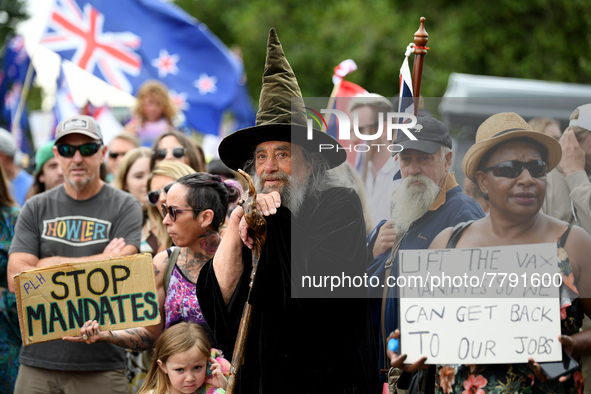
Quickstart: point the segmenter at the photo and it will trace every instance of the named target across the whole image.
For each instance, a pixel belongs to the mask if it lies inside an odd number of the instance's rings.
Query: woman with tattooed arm
[[[176,246],[157,254],[154,258],[155,275],[162,321],[159,325],[115,331],[100,331],[97,321],[87,321],[81,329],[79,337],[68,337],[63,340],[91,343],[105,341],[133,350],[144,350],[151,349],[155,341],[164,329],[181,320],[201,324],[205,323],[196,295],[195,287],[202,266],[213,257],[220,241],[219,229],[225,220],[229,203],[236,202],[241,192],[237,183],[225,184],[219,176],[206,173],[196,173],[180,177],[168,190],[166,201],[161,207],[168,233]],[[168,265],[172,267],[167,286],[165,286],[165,275]]]

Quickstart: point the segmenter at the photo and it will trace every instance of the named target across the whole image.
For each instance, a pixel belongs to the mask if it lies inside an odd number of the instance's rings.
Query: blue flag
[[[200,132],[217,135],[222,114],[235,102],[240,86],[241,68],[232,60],[230,50],[200,22],[190,16],[173,4],[156,0],[57,0],[50,16],[47,30],[40,42],[58,53],[62,58],[67,59],[110,84],[134,95],[142,83],[149,79],[156,79],[168,86],[173,99],[183,111],[188,123]]]
[[[13,124],[19,105],[27,73],[30,63],[30,59],[24,47],[24,39],[20,36],[15,36],[7,42],[4,53],[2,57],[2,64],[0,74],[0,124],[7,129],[11,131],[20,150],[29,154],[33,153],[31,142],[26,136],[25,131],[29,129],[28,120],[26,103],[21,114],[19,124]],[[33,73],[31,82],[34,76]]]

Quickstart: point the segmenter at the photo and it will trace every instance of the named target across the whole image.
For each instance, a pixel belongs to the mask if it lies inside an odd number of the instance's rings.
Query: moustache
[[[419,174],[415,175],[410,175],[406,178],[408,179],[407,184],[409,187],[412,183],[417,182],[424,186],[428,186],[430,181],[431,182],[430,178],[423,174]]]
[[[261,173],[260,180],[262,182],[264,182],[270,179],[284,181],[289,181],[290,177],[285,172],[281,171],[277,173],[272,175],[271,174]]]
[[[81,169],[88,170],[88,167],[86,165],[82,164],[72,164],[69,168],[70,172],[72,170]]]

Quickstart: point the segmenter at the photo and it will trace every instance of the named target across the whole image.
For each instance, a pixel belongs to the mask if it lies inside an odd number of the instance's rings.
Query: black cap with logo
[[[452,149],[452,141],[450,137],[448,127],[440,121],[430,116],[418,116],[416,126],[408,129],[417,139],[416,141],[409,138],[407,134],[398,129],[397,139],[392,143],[400,145],[405,149],[414,149],[425,153],[432,154],[436,153],[442,146],[446,146]],[[394,155],[399,152],[395,152]]]

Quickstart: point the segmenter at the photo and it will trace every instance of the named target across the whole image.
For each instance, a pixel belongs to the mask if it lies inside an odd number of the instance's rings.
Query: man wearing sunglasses
[[[131,195],[106,185],[100,178],[100,166],[107,154],[99,124],[92,117],[79,115],[64,120],[58,125],[53,153],[63,173],[64,184],[31,198],[21,212],[15,230],[15,235],[9,253],[8,269],[9,289],[14,292],[14,282],[11,278],[22,271],[64,263],[105,259],[137,253],[140,246],[142,214],[139,202]],[[103,343],[94,344],[89,347],[62,341],[51,341],[23,347],[20,357],[20,367],[14,393],[49,393],[53,394],[96,393],[127,393],[127,381],[125,375],[125,352],[115,345]],[[65,386],[59,382],[69,382]]]
[[[452,143],[447,125],[429,116],[418,116],[415,134],[418,140],[410,140],[405,133],[398,133],[398,138],[392,143],[401,145],[404,149],[398,155],[401,170],[402,182],[391,197],[392,208],[390,220],[380,222],[368,237],[368,248],[371,260],[368,266],[368,275],[380,278],[380,283],[385,283],[386,277],[395,276],[398,271],[398,250],[413,249],[428,249],[431,242],[443,229],[470,220],[474,220],[484,217],[484,212],[478,203],[464,194],[455,179],[454,174],[449,172],[452,159]],[[375,288],[370,300],[375,337],[379,339],[379,368],[386,373],[390,370],[389,360],[385,355],[386,339],[389,333],[398,327],[397,293],[395,288]],[[385,381],[386,375],[381,373],[381,378]]]

